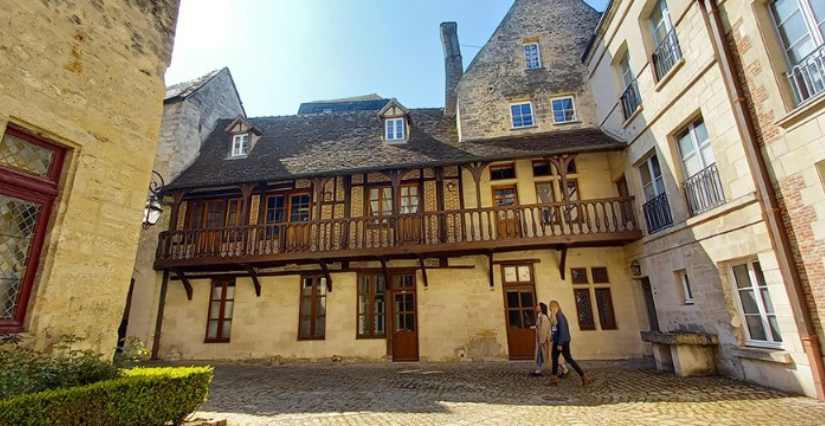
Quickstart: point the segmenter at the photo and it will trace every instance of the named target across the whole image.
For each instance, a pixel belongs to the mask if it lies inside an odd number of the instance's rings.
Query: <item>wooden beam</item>
[[[383,273],[385,280],[385,284],[386,288],[390,289],[390,277],[389,270],[386,264],[386,258],[382,257],[379,257],[378,259],[381,265],[381,269]]]
[[[423,256],[419,256],[419,260],[422,273],[422,276],[425,288],[428,288],[428,278],[427,271],[425,263],[425,259]]]
[[[488,162],[482,162],[474,162],[462,165],[464,167],[470,172],[473,178],[475,183],[476,193],[476,208],[481,208],[481,194],[480,183],[483,171],[490,163]]]
[[[180,207],[184,197],[188,194],[189,190],[182,190],[172,192],[173,202],[170,220],[169,229],[173,231],[177,229],[178,219],[179,219]]]
[[[541,263],[541,259],[520,259],[516,260],[504,260],[494,261],[493,264],[496,265],[511,265],[515,264],[536,263]]]
[[[560,271],[560,276],[563,281],[565,279],[566,261],[567,257],[568,247],[569,246],[565,245],[560,248],[561,256],[559,265]]]
[[[393,336],[394,322],[393,315],[394,317],[393,307],[394,303],[392,299],[393,297],[389,271],[386,264],[386,259],[383,257],[378,257],[382,269],[385,282],[385,287],[389,303],[386,304],[386,313],[388,321],[387,322],[386,355],[389,356],[393,356]]]
[[[186,276],[189,280],[208,279],[236,278],[249,277],[249,273],[228,271],[223,273],[198,274],[194,275],[190,274]],[[266,272],[258,271],[256,275],[260,278],[263,277],[274,277],[300,275],[310,273],[323,272],[316,270],[276,271]],[[334,272],[339,273],[383,273],[382,268],[346,268],[339,270],[330,270],[330,273]],[[475,269],[475,265],[451,265],[449,266],[437,266],[439,267],[429,266],[427,269],[431,271],[437,269],[449,269],[462,270]],[[390,271],[413,271],[419,269],[418,267],[402,267],[398,268],[391,268]],[[169,279],[173,281],[180,280],[180,278],[176,276]]]
[[[488,251],[487,250],[488,264],[489,284],[491,288],[494,287],[494,274],[493,269],[494,265],[493,256],[493,251],[492,250]]]
[[[187,294],[187,299],[191,301],[193,297],[193,288],[188,278],[182,271],[178,270],[174,270],[175,274],[179,277],[182,283]]]
[[[250,265],[244,265],[246,270],[253,282],[257,298],[261,296],[261,285],[258,274],[254,267]]]
[[[328,292],[332,292],[332,280],[330,272],[327,265],[326,261],[320,259],[316,259],[326,279],[326,283],[327,289]]]

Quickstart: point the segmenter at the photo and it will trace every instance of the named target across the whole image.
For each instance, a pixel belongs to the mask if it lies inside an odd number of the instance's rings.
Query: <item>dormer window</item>
[[[539,69],[542,67],[541,62],[539,44],[534,42],[524,44],[524,51],[526,63],[526,68],[529,70]]]
[[[247,155],[249,148],[249,133],[239,134],[233,136],[232,153],[233,157],[239,156],[243,156]]]
[[[386,119],[385,124],[385,136],[387,140],[394,140],[398,141],[406,139],[405,130],[405,118],[392,118],[390,119]]]

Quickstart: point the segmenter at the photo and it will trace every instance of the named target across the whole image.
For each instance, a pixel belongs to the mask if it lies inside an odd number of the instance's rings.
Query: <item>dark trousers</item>
[[[551,357],[552,361],[552,374],[557,376],[558,370],[558,360],[560,353],[564,358],[566,363],[574,369],[580,376],[584,376],[584,372],[578,364],[572,357],[570,351],[570,342],[566,342],[561,345],[562,347],[560,352],[557,344],[553,344]]]

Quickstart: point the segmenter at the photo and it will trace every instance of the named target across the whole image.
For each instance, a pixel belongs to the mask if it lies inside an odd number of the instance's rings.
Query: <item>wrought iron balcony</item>
[[[507,207],[442,211],[400,215],[316,220],[220,228],[190,229],[168,231],[160,234],[155,265],[157,269],[240,264],[274,264],[319,259],[363,259],[367,258],[462,254],[480,251],[537,248],[558,245],[619,245],[641,238],[641,231],[633,214],[633,197],[560,203],[552,203]]]
[[[726,201],[718,171],[715,163],[687,179],[684,183],[685,196],[692,215],[696,215],[709,210],[725,203]]]
[[[636,80],[634,79],[622,95],[620,99],[622,104],[623,115],[625,120],[629,119],[632,114],[638,109],[641,104],[641,99]]]
[[[662,193],[644,204],[643,209],[649,234],[652,234],[672,225],[673,222],[668,200],[666,193]]]
[[[670,31],[666,37],[661,41],[652,55],[652,59],[656,73],[657,80],[664,78],[673,67],[682,58],[682,53],[676,33],[675,29]]]
[[[825,43],[817,48],[810,54],[801,60],[790,69],[786,74],[794,93],[797,105],[799,105],[811,98],[825,91]]]

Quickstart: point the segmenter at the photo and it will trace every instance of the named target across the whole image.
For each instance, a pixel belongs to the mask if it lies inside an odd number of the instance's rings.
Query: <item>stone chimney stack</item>
[[[445,114],[451,116],[456,114],[457,104],[457,86],[463,73],[463,64],[457,32],[457,22],[443,22],[441,25],[441,38],[444,52],[446,81],[445,94]]]

